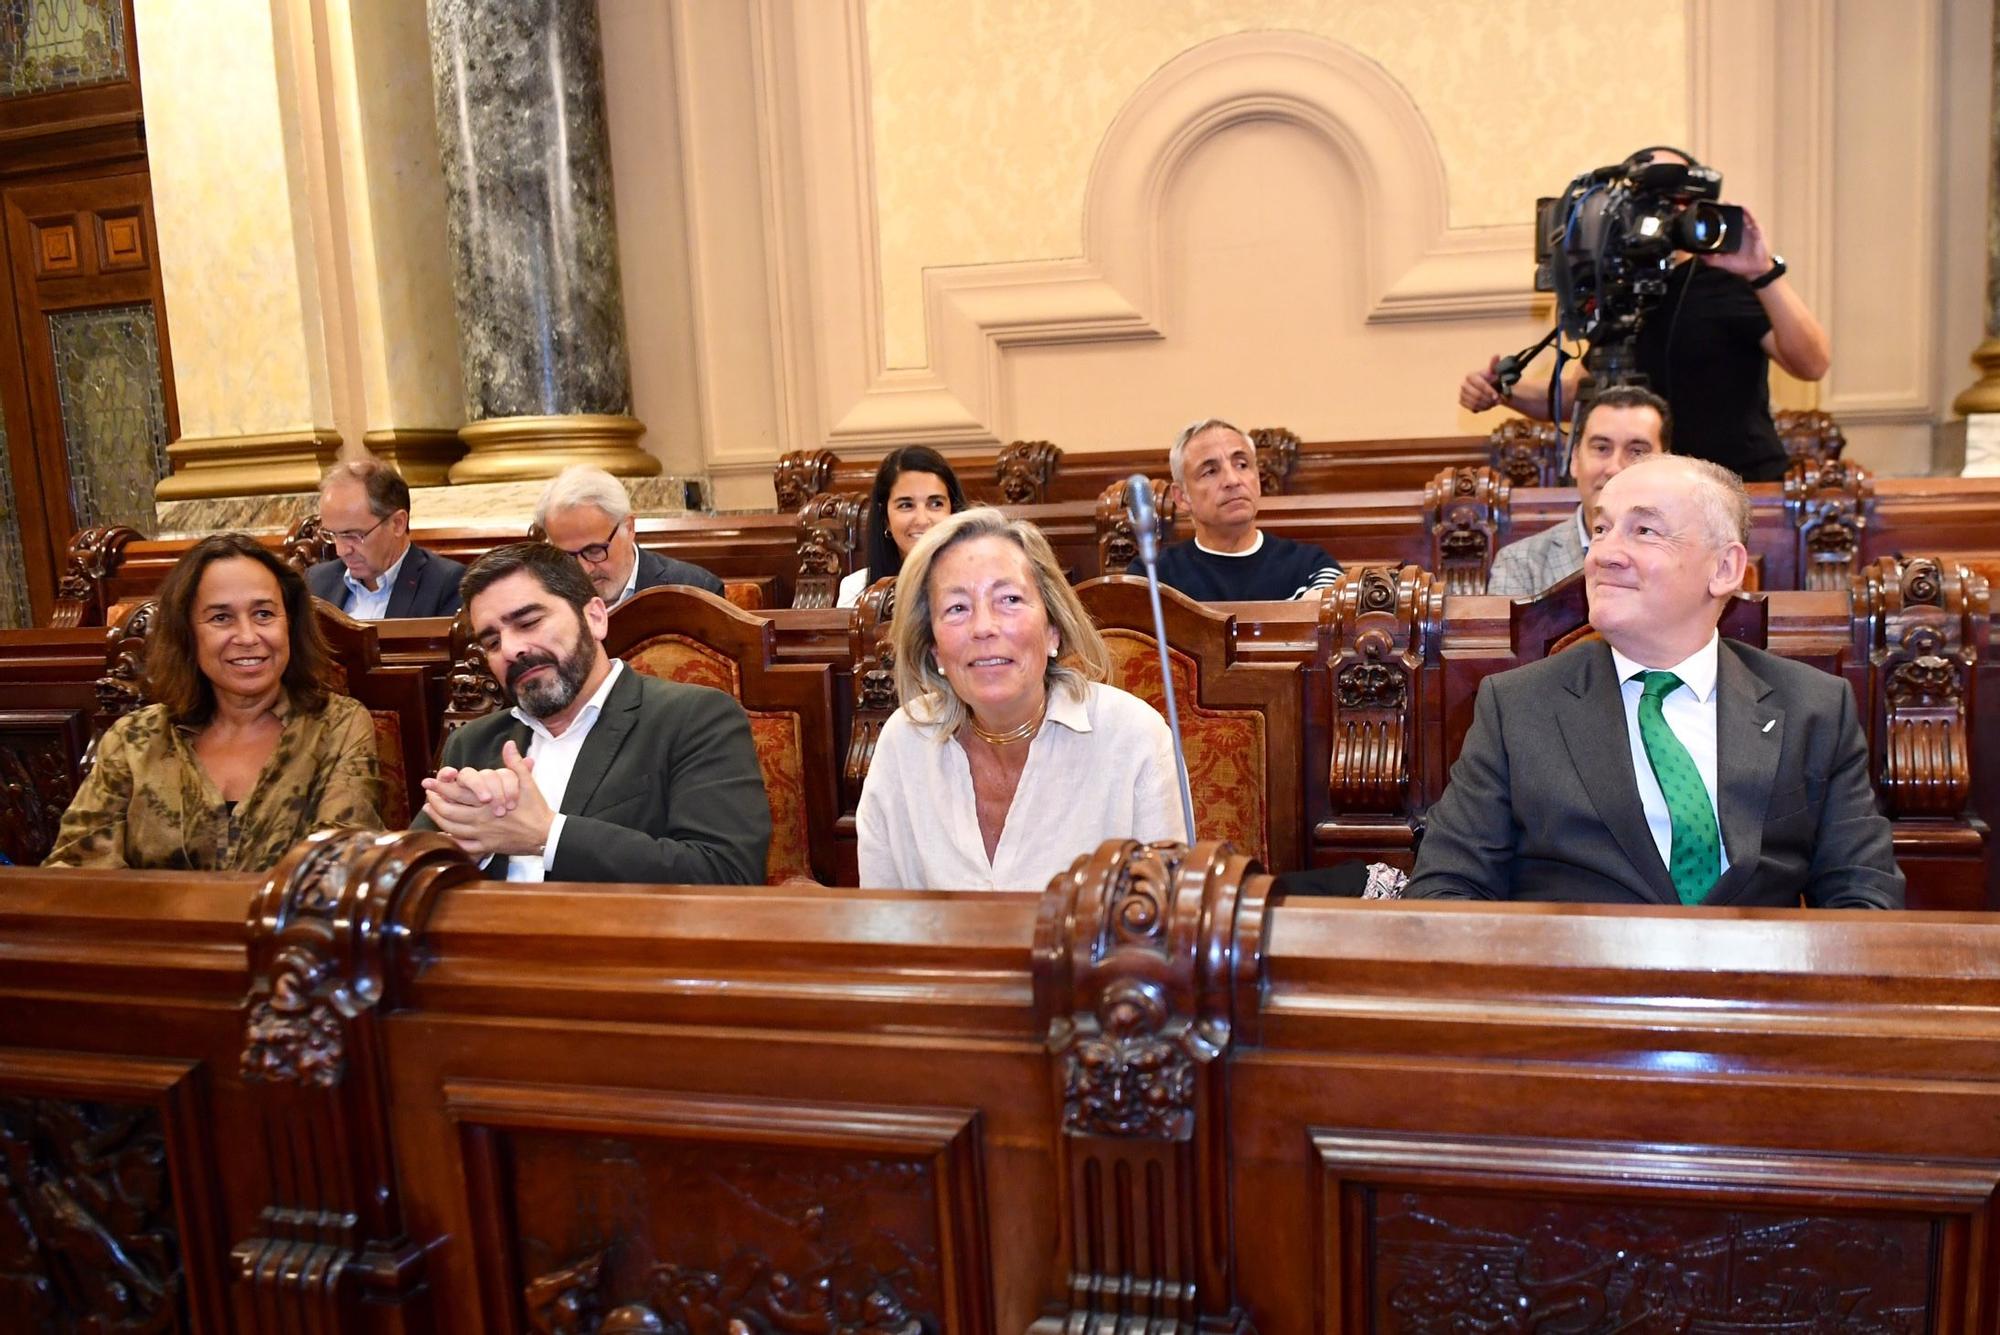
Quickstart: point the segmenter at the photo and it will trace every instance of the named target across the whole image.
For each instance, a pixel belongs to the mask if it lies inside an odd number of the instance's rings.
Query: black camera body
[[[1536,201],[1536,290],[1555,293],[1558,328],[1570,338],[1589,341],[1592,352],[1586,363],[1599,384],[1637,379],[1631,368],[1631,351],[1643,321],[1664,294],[1675,253],[1711,254],[1737,251],[1743,242],[1744,220],[1741,207],[1720,203],[1721,173],[1694,161],[1656,161],[1654,149],[1642,149],[1623,162],[1577,175],[1560,196]]]

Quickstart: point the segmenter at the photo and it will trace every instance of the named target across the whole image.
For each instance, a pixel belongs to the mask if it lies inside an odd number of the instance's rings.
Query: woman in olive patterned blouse
[[[303,579],[250,537],[231,533],[204,538],[175,566],[162,587],[147,652],[148,696],[155,701],[120,720],[100,739],[91,771],[66,812],[47,865],[267,871],[296,842],[317,829],[379,829],[378,780],[373,722],[361,704],[328,689],[329,660]]]

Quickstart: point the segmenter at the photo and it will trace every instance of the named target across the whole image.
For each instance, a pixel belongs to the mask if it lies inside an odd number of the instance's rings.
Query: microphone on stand
[[[1162,677],[1167,716],[1171,733],[1188,844],[1192,845],[1197,839],[1190,785],[1168,651],[1157,569],[1157,519],[1151,481],[1143,474],[1135,473],[1127,479],[1127,511],[1132,523],[1140,557],[1145,566]]]

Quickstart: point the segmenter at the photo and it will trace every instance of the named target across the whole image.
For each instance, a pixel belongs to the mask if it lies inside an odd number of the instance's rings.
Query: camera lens
[[[1713,253],[1722,250],[1728,238],[1727,219],[1722,210],[1712,203],[1696,202],[1684,209],[1674,221],[1673,230],[1676,248],[1692,253]]]

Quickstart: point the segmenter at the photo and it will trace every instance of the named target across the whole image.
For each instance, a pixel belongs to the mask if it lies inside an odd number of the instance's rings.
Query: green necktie
[[[1638,709],[1640,736],[1667,805],[1671,831],[1671,853],[1667,870],[1682,904],[1699,904],[1713,887],[1719,875],[1720,840],[1715,813],[1708,790],[1688,750],[1668,726],[1663,714],[1662,699],[1683,682],[1674,673],[1650,670],[1638,676],[1644,690]]]

